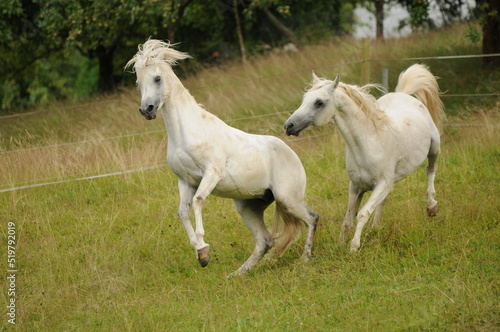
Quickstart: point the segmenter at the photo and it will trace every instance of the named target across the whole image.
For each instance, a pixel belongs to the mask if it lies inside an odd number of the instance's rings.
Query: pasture
[[[442,152],[435,184],[440,210],[435,218],[426,217],[426,167],[396,184],[384,207],[381,230],[365,228],[359,253],[350,253],[348,244],[339,245],[338,238],[347,203],[348,178],[345,169],[345,144],[333,125],[308,130],[300,140],[287,141],[300,157],[307,173],[306,203],[321,214],[311,261],[306,264],[300,259],[304,235],[279,258],[270,253],[247,275],[228,279],[224,276],[237,269],[253,250],[253,238],[238,215],[231,200],[210,196],[204,206],[205,236],[212,248],[212,262],[201,269],[177,214],[179,202],[176,177],[165,164],[166,136],[162,119],[146,122],[138,112],[140,97],[136,90],[125,88],[115,95],[98,97],[85,103],[59,102],[25,115],[0,119],[0,189],[47,182],[70,181],[0,193],[2,270],[7,269],[7,223],[16,224],[16,326],[17,330],[212,331],[451,330],[494,330],[500,327],[499,287],[500,153],[498,97],[479,99],[473,97],[443,98],[449,118],[442,132]],[[359,41],[336,38],[293,55],[271,54],[242,65],[208,69],[182,81],[199,103],[231,125],[251,133],[270,134],[288,140],[283,131],[283,122],[299,105],[313,67],[319,75],[333,79],[339,71],[344,82],[359,83],[360,66],[338,65],[360,56]],[[478,53],[477,47],[464,42],[462,26],[375,46],[371,52],[374,58],[446,55]],[[500,74],[480,72],[480,59],[425,62],[438,77],[441,89],[450,93],[480,93],[500,91]],[[392,91],[398,75],[410,62],[373,63],[371,80],[378,82],[378,66],[390,65],[390,84]],[[2,294],[2,305],[5,309],[9,300],[6,282]],[[121,174],[91,179],[75,179],[117,172]],[[13,328],[3,313],[1,323],[3,329]],[[266,220],[271,222],[273,209],[268,209]],[[124,172],[148,167],[152,169],[128,173]],[[449,44],[438,43],[445,36]]]

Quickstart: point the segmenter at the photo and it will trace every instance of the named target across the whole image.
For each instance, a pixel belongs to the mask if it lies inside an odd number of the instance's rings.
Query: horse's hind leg
[[[427,197],[427,214],[432,217],[436,215],[438,211],[439,207],[438,203],[435,199],[436,191],[435,193],[434,183],[435,177],[437,170],[437,160],[439,155],[440,149],[439,144],[439,140],[437,141],[431,141],[431,148],[428,157],[427,176],[428,180]]]
[[[287,218],[291,218],[302,221],[306,225],[307,229],[307,233],[303,251],[302,257],[305,261],[309,261],[312,256],[312,252],[314,237],[317,226],[319,219],[319,214],[316,212],[310,209],[303,203],[299,203],[299,199],[295,204],[286,204],[284,200],[277,200],[277,208],[276,212],[283,215],[281,216],[284,220]],[[286,246],[282,248],[283,250]]]
[[[234,200],[238,212],[246,225],[253,234],[255,241],[255,248],[252,254],[238,270],[227,276],[229,277],[244,274],[255,266],[274,244],[274,241],[272,236],[264,222],[264,211],[272,202],[272,200],[253,199],[249,200]]]
[[[319,214],[316,212],[306,207],[307,210],[309,215],[309,218],[303,219],[307,227],[307,235],[302,256],[306,261],[310,259],[312,256],[312,252],[314,236],[319,218]]]

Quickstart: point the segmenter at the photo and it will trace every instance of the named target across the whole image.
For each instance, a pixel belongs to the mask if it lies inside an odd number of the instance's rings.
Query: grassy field
[[[213,251],[212,262],[201,269],[177,215],[178,200],[176,178],[167,167],[88,180],[73,181],[0,193],[1,251],[2,268],[7,271],[7,225],[16,225],[16,329],[23,331],[95,330],[112,331],[195,331],[468,330],[491,331],[500,329],[499,285],[500,259],[499,209],[500,185],[499,98],[443,97],[449,117],[442,136],[442,154],[435,186],[441,209],[436,218],[427,218],[425,208],[426,177],[424,167],[396,185],[384,209],[381,230],[363,232],[361,252],[353,254],[337,241],[346,207],[348,179],[345,170],[345,145],[333,125],[305,132],[312,138],[288,142],[302,159],[308,176],[307,203],[321,214],[312,262],[301,262],[302,238],[279,258],[271,255],[244,277],[228,279],[224,276],[237,269],[253,250],[253,238],[238,216],[231,201],[210,196],[204,208],[206,239]],[[77,103],[60,102],[22,116],[0,118],[0,190],[26,185],[73,179],[164,164],[166,144],[163,120],[146,121],[138,114],[139,93],[127,88],[117,94]],[[183,81],[198,101],[233,126],[254,133],[271,134],[287,140],[282,131],[282,123],[299,104],[313,67],[318,75],[332,78],[339,71],[344,82],[359,83],[361,65],[340,65],[360,58],[360,42],[347,39],[332,39],[293,55],[273,54],[253,60],[246,67],[236,64],[207,70]],[[372,46],[372,59],[480,53],[479,46],[466,43],[463,25],[449,29]],[[444,61],[432,60],[424,61],[440,79],[441,88],[449,94],[500,92],[500,72],[482,72],[479,59]],[[408,61],[378,61],[371,64],[371,80],[379,83],[379,70],[384,66],[390,69],[390,85],[393,90],[400,71],[413,63]],[[11,329],[5,309],[11,298],[8,294],[9,282],[2,289],[2,329]]]

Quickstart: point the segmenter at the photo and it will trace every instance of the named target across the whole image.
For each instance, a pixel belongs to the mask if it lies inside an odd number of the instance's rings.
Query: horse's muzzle
[[[156,118],[156,114],[157,108],[153,105],[148,105],[147,107],[141,106],[139,109],[140,113],[148,120],[152,120]]]
[[[303,128],[302,129],[297,127],[293,122],[289,121],[287,121],[284,126],[285,131],[288,136],[292,135],[295,136],[299,136],[300,133]]]

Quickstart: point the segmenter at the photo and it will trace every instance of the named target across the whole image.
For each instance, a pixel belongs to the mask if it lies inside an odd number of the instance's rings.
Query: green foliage
[[[82,58],[80,69],[76,79],[74,91],[73,92],[75,97],[86,97],[98,92],[98,65],[96,61],[88,58]]]
[[[479,43],[481,40],[481,33],[476,29],[472,27],[471,27],[466,31],[465,38],[468,40],[472,43]]]
[[[71,57],[65,57],[60,53],[56,53],[46,59],[36,61],[19,77],[10,79],[2,85],[0,90],[1,110],[9,112],[48,103],[61,99],[69,99],[86,97],[98,91],[97,79],[98,79],[96,63],[76,53]]]
[[[171,0],[165,1],[113,0],[109,1],[63,0],[54,1],[34,0],[7,0],[0,3],[0,33],[6,37],[0,41],[5,51],[0,56],[1,65],[0,74],[4,79],[0,88],[1,106],[0,112],[14,112],[50,100],[75,96],[82,96],[95,91],[95,74],[99,80],[98,88],[104,89],[111,88],[114,82],[121,81],[123,64],[131,57],[138,44],[150,37],[182,41],[184,50],[194,54],[199,61],[214,61],[214,54],[220,54],[216,61],[232,59],[238,56],[234,17],[234,3],[230,1],[213,1]],[[305,40],[318,40],[330,34],[349,31],[349,11],[352,7],[341,6],[341,0],[331,1],[264,0],[251,2],[237,1],[238,8],[242,13],[244,36],[250,54],[257,53],[262,44],[281,45],[283,38],[267,21],[259,8],[268,7]],[[59,70],[63,56],[71,64],[76,51],[98,65],[88,76],[89,84],[78,83],[74,84],[69,82],[79,75],[74,68],[67,71],[68,77],[63,78],[64,72]],[[31,75],[35,72],[42,77],[34,79]],[[81,62],[79,66],[84,67],[89,63]],[[69,92],[71,86],[78,90]],[[25,56],[19,57],[21,51]]]

